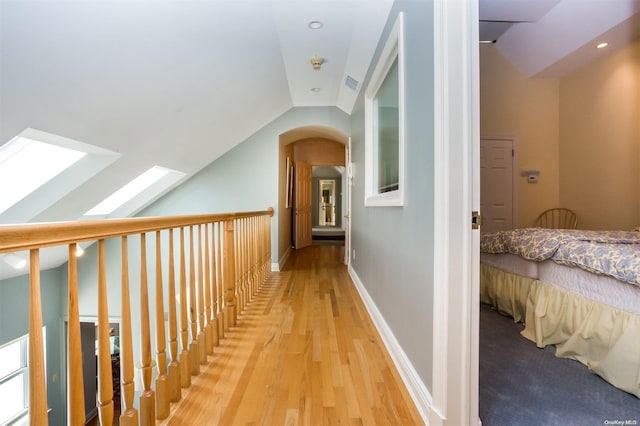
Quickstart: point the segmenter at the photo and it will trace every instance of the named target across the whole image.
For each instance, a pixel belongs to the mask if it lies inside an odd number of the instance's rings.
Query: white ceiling
[[[344,85],[347,75],[362,83],[394,0],[142,0],[120,1],[0,0],[0,146],[29,127],[113,151],[120,156],[92,178],[75,188],[31,221],[74,220],[145,170],[156,165],[185,173],[185,180],[293,106],[335,106],[350,114],[361,85],[354,91]],[[590,48],[594,41],[609,35],[613,49],[638,35],[640,0],[480,0],[480,16],[482,32],[499,30],[487,36],[498,40],[494,45],[528,76],[557,77],[607,52]],[[309,59],[317,55],[326,61],[319,71],[313,70]],[[309,21],[322,21],[323,29],[310,30]]]
[[[121,158],[35,220],[73,220],[149,167],[157,165],[185,173],[186,179],[293,106],[336,106],[350,114],[360,86],[354,91],[344,85],[347,74],[362,82],[391,8],[392,0],[278,0],[72,1],[0,0],[0,144],[5,143],[28,127],[115,151]],[[317,55],[326,60],[318,72],[311,67],[310,58]],[[324,24],[320,30],[311,30],[307,24],[316,19]],[[78,215],[68,206],[77,206]]]
[[[640,0],[480,0],[480,40],[497,40],[495,46],[528,77],[560,77],[640,37]],[[603,40],[609,43],[609,48],[596,50],[595,45]]]

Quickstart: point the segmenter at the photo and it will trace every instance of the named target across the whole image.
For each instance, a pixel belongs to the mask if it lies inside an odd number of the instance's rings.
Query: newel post
[[[234,224],[233,220],[225,220],[224,225],[223,256],[223,272],[224,294],[224,317],[225,331],[231,327],[235,326],[236,322],[235,283],[235,263],[234,240]]]

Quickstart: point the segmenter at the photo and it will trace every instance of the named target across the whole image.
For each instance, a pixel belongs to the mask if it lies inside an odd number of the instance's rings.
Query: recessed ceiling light
[[[308,23],[308,27],[315,30],[319,29],[323,27],[323,23],[319,21],[312,21]]]
[[[313,87],[315,88],[311,88],[312,93],[313,92],[317,92],[321,91],[321,89],[317,87]]]
[[[599,43],[596,47],[599,49],[603,48],[608,46],[608,43],[606,42],[602,42],[604,43]]]

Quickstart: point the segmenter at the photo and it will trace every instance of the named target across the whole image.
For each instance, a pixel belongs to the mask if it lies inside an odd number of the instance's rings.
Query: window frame
[[[8,418],[4,424],[9,425],[14,424],[22,419],[26,420],[29,412],[29,379],[28,356],[28,334],[27,334],[0,346],[0,350],[17,342],[20,344],[20,367],[7,374],[6,376],[0,378],[0,386],[21,375],[22,375],[23,387],[23,408],[12,416]]]
[[[394,23],[365,92],[365,206],[371,207],[382,206],[404,206],[405,202],[404,155],[405,133],[405,94],[404,35],[403,13],[400,13]],[[378,131],[377,112],[375,107],[377,94],[396,60],[398,68],[398,188],[387,192],[380,192],[378,188],[378,177],[377,166],[380,162],[377,139]]]

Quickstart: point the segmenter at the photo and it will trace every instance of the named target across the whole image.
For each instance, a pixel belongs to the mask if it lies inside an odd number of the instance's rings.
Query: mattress
[[[557,264],[553,261],[547,260],[537,264],[538,279],[545,283],[600,302],[630,313],[640,314],[640,287],[617,280],[609,276],[594,274],[581,269]]]
[[[538,262],[528,260],[524,259],[517,255],[507,253],[503,254],[495,254],[480,252],[480,262],[507,272],[534,279],[538,279]]]

